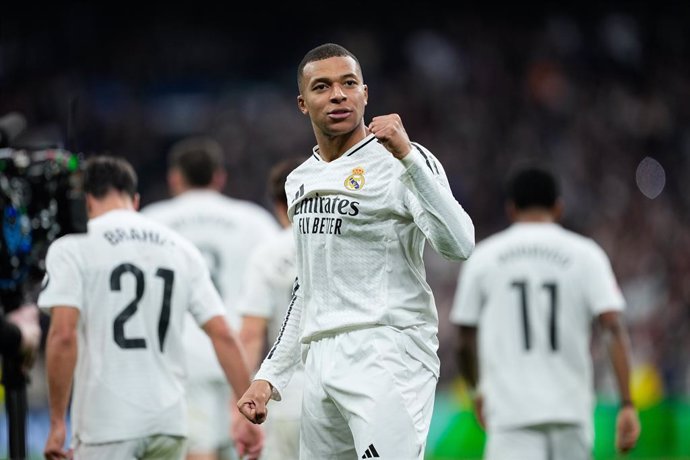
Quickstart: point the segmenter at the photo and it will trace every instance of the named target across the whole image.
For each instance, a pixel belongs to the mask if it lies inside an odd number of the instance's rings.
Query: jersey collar
[[[362,150],[368,144],[376,139],[374,134],[369,134],[359,142],[346,151],[340,158],[352,155]],[[318,161],[323,161],[322,157],[320,156],[318,144],[313,149],[312,155]]]

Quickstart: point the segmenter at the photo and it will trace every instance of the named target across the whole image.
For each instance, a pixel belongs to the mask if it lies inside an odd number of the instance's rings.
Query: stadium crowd
[[[303,30],[286,41],[277,33],[254,37],[236,21],[227,25],[206,17],[196,21],[165,14],[152,26],[145,18],[132,18],[128,28],[93,20],[100,15],[84,5],[63,11],[51,30],[33,28],[30,34],[10,21],[0,44],[4,63],[0,70],[0,114],[20,110],[31,123],[26,137],[36,144],[46,140],[85,154],[105,152],[127,156],[140,174],[142,205],[166,197],[165,156],[168,147],[182,136],[205,133],[222,143],[229,172],[227,194],[270,206],[264,185],[270,167],[281,159],[311,152],[313,134],[296,108],[295,63],[303,49],[326,39],[342,43],[360,56],[367,85],[378,95],[367,108],[368,117],[395,110],[402,114],[415,140],[430,147],[444,164],[453,190],[474,221],[478,240],[507,225],[503,209],[502,182],[518,159],[537,158],[554,165],[562,177],[566,206],[564,225],[597,240],[609,255],[629,306],[626,317],[631,333],[634,364],[650,364],[660,375],[666,395],[690,395],[690,362],[681,351],[690,347],[690,188],[690,107],[690,32],[681,13],[647,15],[645,10],[546,13],[520,21],[477,14],[431,16],[427,13],[387,29],[376,26],[376,18],[328,29]],[[452,346],[454,330],[447,320],[459,266],[429,254],[428,274],[439,308],[442,382],[456,376]],[[33,405],[44,404],[40,377],[33,384]],[[607,373],[597,373],[601,392],[607,392]],[[267,29],[281,26],[277,19],[268,19]],[[81,27],[68,27],[68,17]]]

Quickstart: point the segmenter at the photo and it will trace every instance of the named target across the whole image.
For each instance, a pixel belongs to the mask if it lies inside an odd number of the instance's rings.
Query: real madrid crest
[[[365,183],[365,179],[364,175],[365,171],[362,167],[357,167],[352,170],[352,174],[347,177],[344,182],[344,186],[349,190],[356,191],[362,189]]]

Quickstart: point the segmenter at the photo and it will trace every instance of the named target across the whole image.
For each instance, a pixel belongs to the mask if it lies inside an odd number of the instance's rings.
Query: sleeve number
[[[521,307],[524,344],[525,350],[530,350],[531,346],[531,339],[528,300],[528,287],[526,281],[515,281],[511,283],[512,287],[518,290],[519,299]],[[557,285],[554,283],[544,283],[540,286],[546,290],[549,296],[550,309],[549,322],[549,335],[551,350],[558,351],[557,323],[556,318],[557,317],[558,293]]]
[[[147,347],[145,338],[126,338],[124,328],[125,324],[137,311],[139,302],[143,296],[145,287],[145,281],[143,271],[133,264],[124,263],[118,266],[112,271],[110,278],[110,288],[114,291],[121,291],[121,279],[124,274],[129,273],[133,275],[136,281],[135,292],[135,297],[117,316],[113,324],[114,339],[118,346],[124,349],[134,349]],[[164,344],[169,324],[171,307],[171,300],[174,277],[174,272],[168,269],[158,268],[155,275],[163,280],[163,297],[158,325],[158,338],[160,351],[163,352]]]

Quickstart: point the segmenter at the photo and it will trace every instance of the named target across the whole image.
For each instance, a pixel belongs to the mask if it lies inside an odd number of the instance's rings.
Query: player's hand
[[[271,396],[272,390],[270,383],[264,380],[255,380],[239,400],[237,406],[240,412],[251,422],[259,424],[265,422],[267,415],[267,409],[266,405]]]
[[[255,424],[250,423],[246,418],[236,413],[237,416],[233,417],[232,426],[232,435],[236,451],[240,459],[245,460],[258,460],[264,445],[264,434],[262,428]]]
[[[393,154],[394,158],[401,159],[410,153],[413,147],[405,130],[400,117],[398,114],[391,114],[374,117],[368,126],[369,132],[373,134],[382,145]]]
[[[616,423],[616,440],[615,438],[616,449],[620,452],[625,453],[632,449],[636,444],[640,434],[641,429],[638,414],[634,406],[630,405],[625,405],[619,410]]]
[[[63,448],[66,437],[66,425],[64,421],[51,422],[50,429],[44,450],[44,457],[48,460],[55,460],[72,459],[72,450],[66,450]]]

